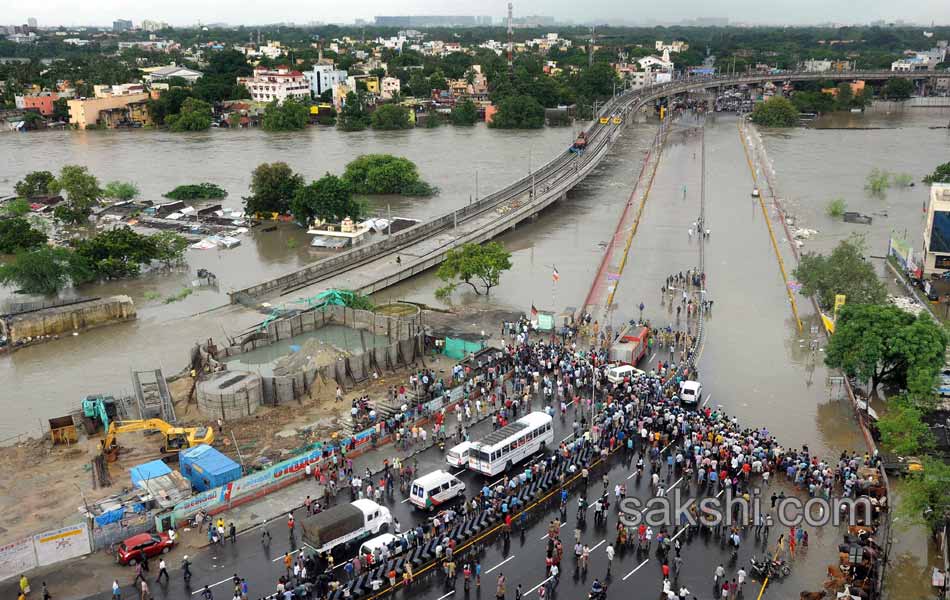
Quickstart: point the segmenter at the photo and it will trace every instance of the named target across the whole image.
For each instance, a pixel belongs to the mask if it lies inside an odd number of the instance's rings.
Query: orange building
[[[50,94],[25,96],[23,99],[24,109],[29,110],[34,110],[40,114],[47,117],[52,115],[54,110],[53,104],[58,98],[58,94],[52,93]]]

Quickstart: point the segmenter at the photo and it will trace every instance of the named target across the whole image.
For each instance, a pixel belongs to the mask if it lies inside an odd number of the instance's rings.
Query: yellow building
[[[115,116],[114,109],[120,109],[128,114],[128,122],[136,122],[140,124],[148,124],[147,120],[142,121],[142,113],[147,118],[147,111],[144,104],[149,98],[149,93],[142,93],[122,96],[116,96],[101,98],[73,99],[67,101],[69,116],[69,123],[79,129],[100,125],[100,112],[109,111],[109,117],[104,124],[109,128],[122,121]]]

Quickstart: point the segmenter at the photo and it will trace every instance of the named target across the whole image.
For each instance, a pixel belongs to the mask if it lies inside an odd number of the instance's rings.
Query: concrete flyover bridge
[[[313,263],[301,269],[246,288],[229,292],[231,302],[254,306],[266,299],[272,299],[294,293],[307,296],[329,288],[347,289],[367,294],[379,291],[442,263],[447,251],[466,243],[479,243],[489,240],[537,214],[561,198],[593,171],[610,150],[621,128],[629,121],[628,117],[646,105],[684,93],[749,84],[812,80],[879,80],[897,77],[915,80],[936,78],[940,74],[929,72],[854,71],[841,73],[780,72],[679,78],[671,82],[640,88],[617,95],[604,105],[588,129],[588,146],[582,153],[564,152],[532,173],[497,191],[468,205],[380,240]]]

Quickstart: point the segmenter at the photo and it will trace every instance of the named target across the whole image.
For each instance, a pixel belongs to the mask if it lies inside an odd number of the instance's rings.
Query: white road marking
[[[453,476],[457,476],[460,474],[464,473],[467,469],[462,469],[457,472],[452,474]]]
[[[631,576],[646,564],[651,559],[646,559],[636,567],[622,578],[623,582]]]
[[[549,538],[549,534],[545,534],[542,538],[539,539],[543,540]],[[561,523],[559,527],[559,528],[563,528],[566,524],[567,523]]]
[[[552,579],[553,579],[553,576],[550,576],[544,580],[543,581],[526,592],[525,592],[524,596],[526,596],[530,594]],[[441,600],[443,599],[438,599]]]
[[[212,588],[222,584],[233,580],[233,576],[213,584],[208,585],[207,588]],[[193,592],[192,591],[192,595],[196,595],[202,592],[204,589],[203,587]]]
[[[500,563],[489,569],[485,571],[485,574],[491,573],[493,571],[514,558],[515,558],[515,555],[510,556]]]
[[[716,498],[720,497],[724,492],[726,490],[722,489],[724,490],[720,490],[720,491],[716,496]]]
[[[294,550],[287,553],[291,556],[295,556],[294,555],[301,552],[300,548],[299,550]],[[283,560],[284,556],[285,555],[281,555],[272,560],[272,562],[276,562],[280,560]]]
[[[400,503],[404,503],[408,502],[410,498],[407,497],[407,498],[401,501]]]
[[[672,484],[667,490],[667,492],[671,490],[683,480],[683,477],[680,477],[677,481]]]
[[[455,594],[455,590],[453,590],[449,592],[438,598],[438,600],[443,600],[446,598]]]
[[[591,548],[590,549],[591,553],[592,552],[605,543],[606,540],[602,540],[602,541],[598,543],[598,544]]]
[[[705,407],[711,398],[711,393],[709,396],[708,395],[704,401],[703,400],[702,406]]]
[[[655,357],[656,357],[656,353],[655,351],[648,361],[648,363],[652,363]]]
[[[684,527],[671,538],[672,540],[676,540],[680,535],[688,529],[688,526],[682,526]]]

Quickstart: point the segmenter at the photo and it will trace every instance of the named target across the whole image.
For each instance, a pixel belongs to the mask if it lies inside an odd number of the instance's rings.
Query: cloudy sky
[[[131,19],[137,24],[144,19],[160,20],[176,25],[189,25],[198,22],[224,22],[232,24],[254,24],[280,22],[351,22],[356,18],[371,19],[376,15],[417,15],[426,14],[503,16],[506,11],[506,0],[483,0],[479,2],[455,0],[362,0],[358,2],[332,2],[328,0],[284,0],[275,3],[250,0],[169,0],[153,3],[128,0],[101,0],[78,4],[72,0],[44,0],[40,2],[8,2],[1,19],[10,23],[24,23],[28,17],[36,17],[41,26],[56,25],[108,24],[115,18]],[[515,15],[548,15],[577,22],[640,22],[647,20],[666,22],[699,17],[726,17],[735,22],[806,24],[824,22],[864,23],[879,19],[942,24],[950,24],[950,0],[917,0],[913,2],[896,2],[892,0],[801,0],[789,1],[735,0],[680,0],[673,2],[632,2],[617,0],[515,0]]]

